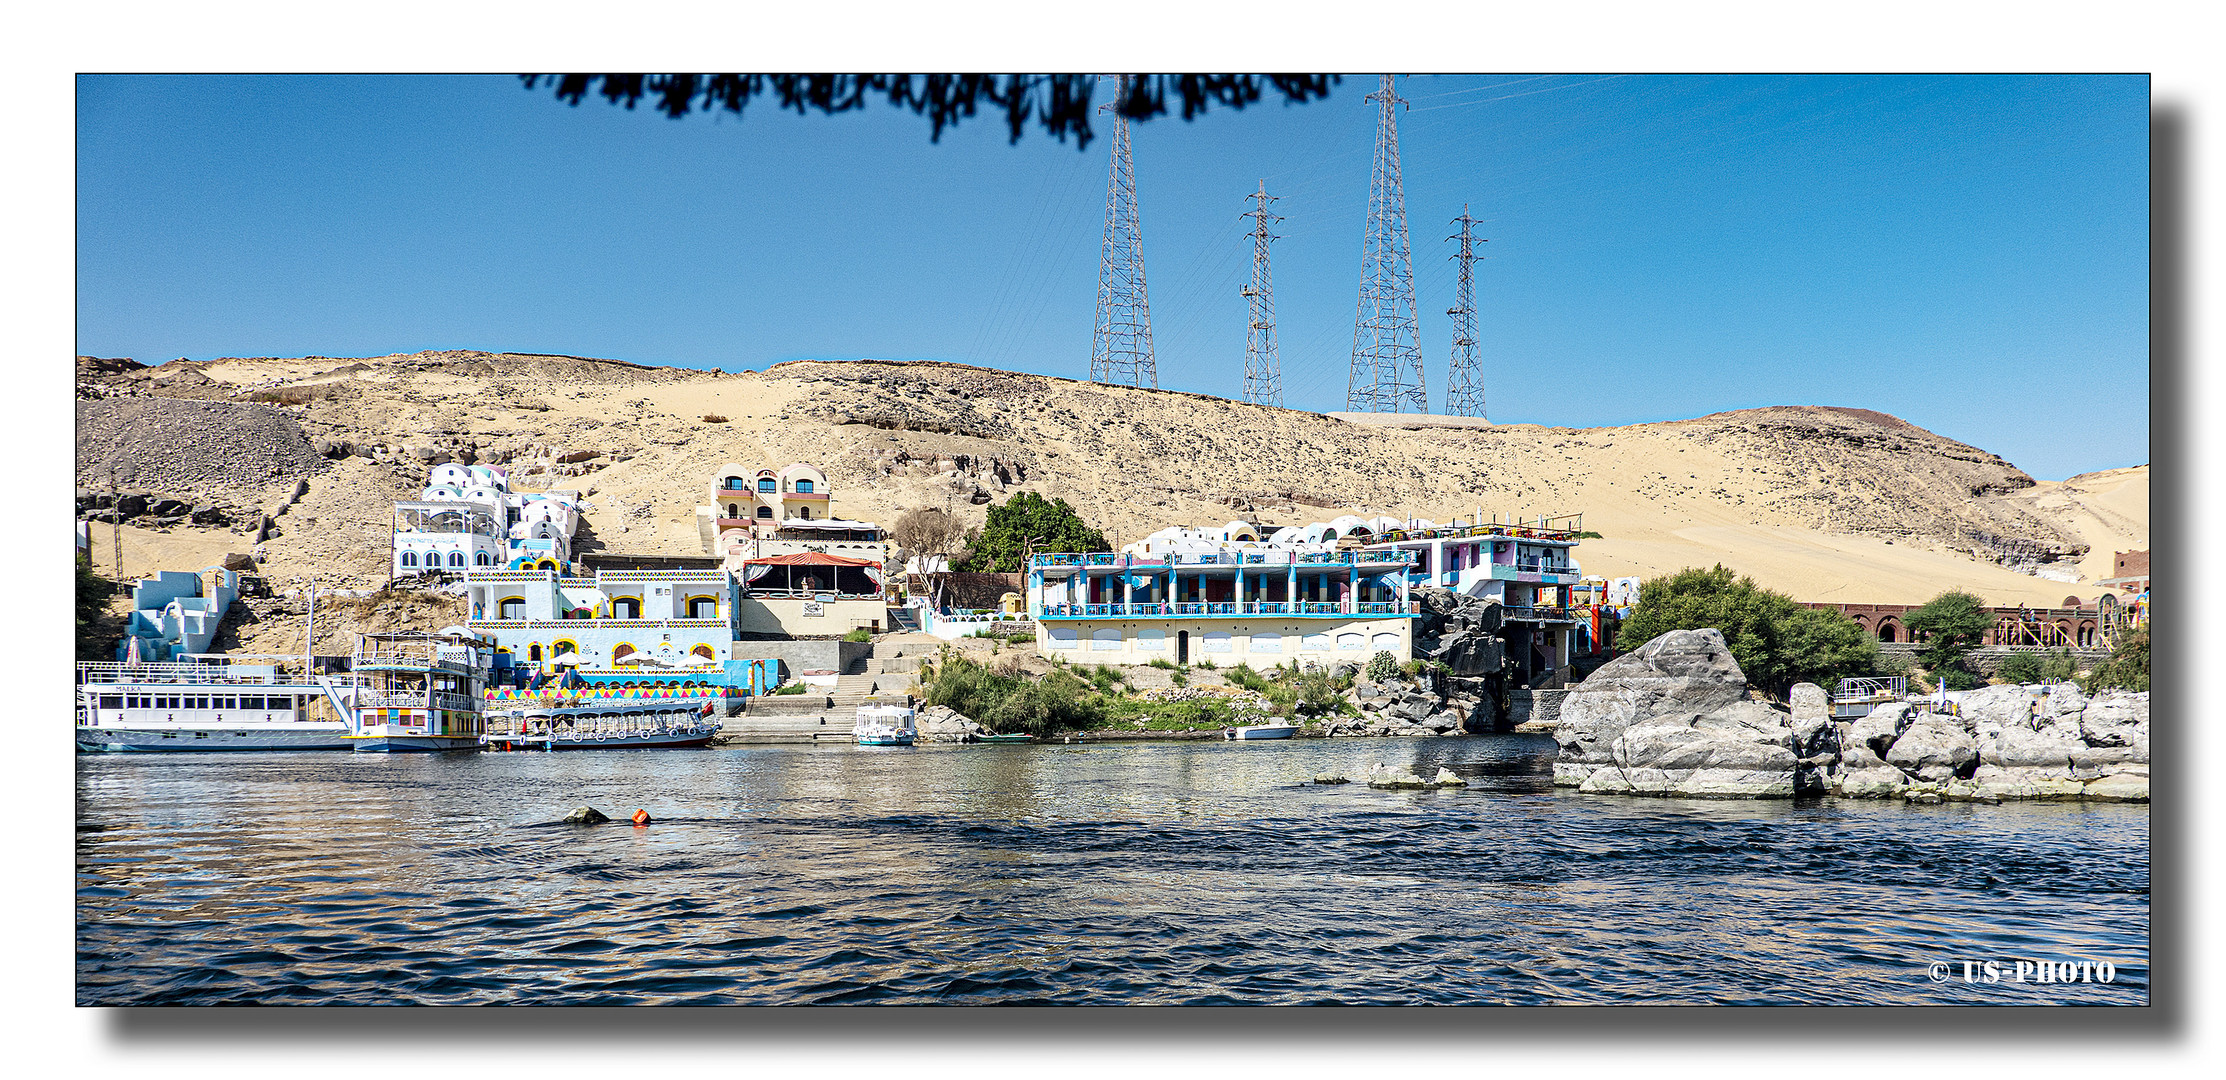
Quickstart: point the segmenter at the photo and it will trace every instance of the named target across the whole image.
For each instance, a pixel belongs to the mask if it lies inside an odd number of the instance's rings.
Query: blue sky
[[[798,358],[932,358],[1087,377],[1108,140],[1079,152],[1034,130],[1012,147],[995,119],[976,118],[931,144],[926,121],[887,107],[803,119],[757,102],[746,117],[669,119],[592,100],[572,109],[507,77],[89,78],[77,80],[77,352],[158,362],[181,356],[370,355],[441,347],[538,351],[737,370]],[[1430,400],[1443,404],[1454,285],[1449,222],[1466,204],[1489,239],[1476,279],[1485,385],[1494,421],[1586,426],[1675,419],[1764,404],[1833,404],[1878,409],[2000,454],[2042,479],[2148,461],[2148,80],[2140,78],[1504,76],[1402,78],[1401,142]],[[1243,370],[1248,194],[1263,177],[1286,220],[1272,252],[1287,404],[1307,409],[1343,407],[1373,132],[1372,76],[1349,76],[1325,102],[1155,120],[1135,128],[1135,154],[1161,386],[1237,396]]]

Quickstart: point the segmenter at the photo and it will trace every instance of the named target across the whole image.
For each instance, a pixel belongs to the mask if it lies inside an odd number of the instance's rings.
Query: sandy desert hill
[[[586,490],[589,544],[627,553],[700,554],[695,512],[718,465],[814,462],[829,474],[838,515],[887,523],[911,506],[946,506],[973,523],[1016,490],[1066,499],[1118,544],[1167,525],[1249,520],[1276,527],[1351,513],[1429,518],[1584,513],[1583,528],[1603,534],[1577,550],[1588,574],[1645,576],[1718,561],[1802,600],[1915,603],[1957,586],[1996,602],[2053,606],[2074,593],[2091,600],[2115,550],[2147,547],[2147,465],[2041,483],[1996,456],[1874,411],[1782,406],[1628,427],[1451,426],[1420,417],[1353,421],[1189,393],[1121,387],[936,362],[785,362],[760,373],[729,374],[571,357],[453,351],[367,358],[254,358],[161,364],[79,358],[77,475],[81,489],[105,489],[114,463],[123,487],[232,506],[231,524],[125,528],[126,570],[197,568],[249,547],[239,520],[283,505],[299,479],[307,491],[276,518],[281,534],[262,544],[263,574],[280,585],[313,579],[333,588],[369,588],[385,583],[389,502],[416,496],[430,456],[441,453],[507,465],[517,485]],[[2038,578],[1994,560],[2001,544],[2061,554]],[[94,545],[105,570],[107,529]]]

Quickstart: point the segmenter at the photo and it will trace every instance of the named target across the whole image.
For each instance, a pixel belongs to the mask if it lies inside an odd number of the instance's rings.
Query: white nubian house
[[[439,571],[458,574],[499,569],[563,569],[570,561],[581,501],[576,491],[512,493],[505,470],[492,466],[446,463],[432,467],[418,499],[395,503],[392,536],[392,571],[397,578]]]

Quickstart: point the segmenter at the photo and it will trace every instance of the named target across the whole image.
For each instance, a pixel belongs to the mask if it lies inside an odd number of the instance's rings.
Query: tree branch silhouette
[[[575,107],[591,93],[632,111],[646,97],[670,119],[722,110],[741,116],[752,99],[770,95],[778,109],[830,115],[864,108],[874,96],[931,120],[931,142],[938,142],[943,131],[984,111],[1003,111],[1010,143],[1016,145],[1033,119],[1061,143],[1073,134],[1081,150],[1095,137],[1090,121],[1096,76],[1085,74],[994,75],[982,74],[682,74],[524,74],[519,77],[529,92],[549,83],[557,99]],[[1186,122],[1217,106],[1239,111],[1273,92],[1289,106],[1325,98],[1341,76],[1297,74],[1247,75],[1132,75],[1115,106],[1119,113],[1137,123],[1168,114],[1176,104]]]

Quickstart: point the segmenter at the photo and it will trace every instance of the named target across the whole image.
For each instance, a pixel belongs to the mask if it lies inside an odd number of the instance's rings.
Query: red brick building
[[[1983,645],[2094,648],[2099,646],[2102,619],[2099,607],[2084,604],[2075,596],[2067,596],[2060,608],[1997,607],[1989,609],[1995,617],[1995,625],[1983,641]],[[1916,641],[1905,626],[1906,614],[1922,605],[1805,603],[1807,607],[1840,611],[1884,643]]]

